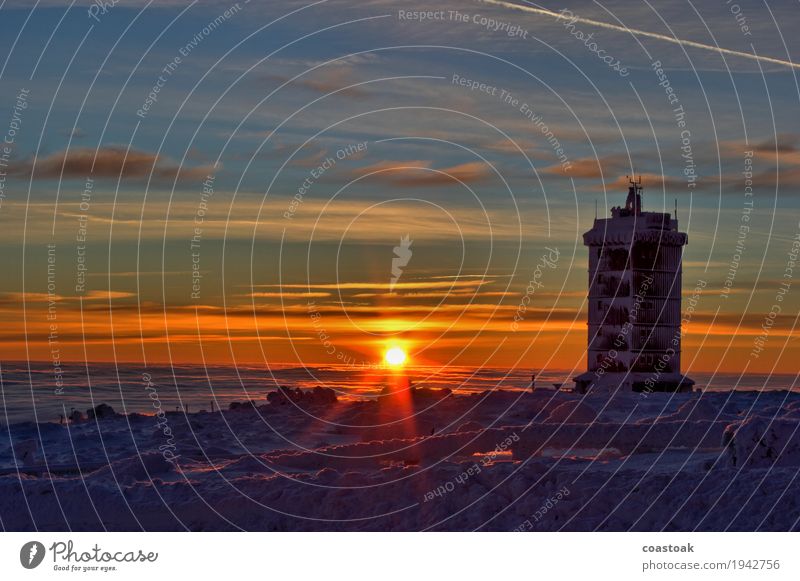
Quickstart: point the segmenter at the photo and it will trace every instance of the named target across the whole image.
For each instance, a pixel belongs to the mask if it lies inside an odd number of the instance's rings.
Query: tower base
[[[600,376],[594,372],[586,372],[573,379],[576,393],[628,391],[638,393],[651,393],[655,392],[676,393],[682,393],[691,392],[695,384],[694,380],[680,374],[662,374],[656,379],[650,373],[607,373]]]

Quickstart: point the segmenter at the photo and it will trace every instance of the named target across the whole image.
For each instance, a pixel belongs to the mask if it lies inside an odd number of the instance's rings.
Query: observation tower
[[[679,231],[676,214],[642,211],[642,189],[641,178],[630,180],[625,207],[612,207],[610,218],[595,218],[593,228],[584,234],[584,243],[589,249],[589,267],[587,371],[574,378],[577,392],[618,389],[639,392],[664,392],[691,391],[694,381],[681,374],[681,316],[682,248],[688,241],[687,234]]]

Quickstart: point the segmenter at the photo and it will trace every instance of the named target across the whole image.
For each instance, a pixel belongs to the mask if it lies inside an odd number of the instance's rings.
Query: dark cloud
[[[144,179],[152,173],[154,179],[162,181],[172,181],[177,176],[182,179],[201,179],[216,170],[211,166],[179,166],[167,159],[153,153],[113,146],[105,146],[97,149],[85,148],[77,148],[61,151],[42,158],[21,160],[12,167],[11,174],[20,177],[42,179],[77,178],[98,177]]]
[[[773,139],[767,139],[754,145],[752,149],[756,152],[765,153],[789,153],[798,151],[797,145],[800,140],[800,136],[788,132],[783,134],[779,134]]]
[[[625,170],[628,164],[628,158],[623,155],[611,155],[602,157],[590,157],[571,160],[569,168],[565,171],[564,166],[560,163],[546,167],[542,171],[543,174],[554,175],[564,175],[579,179],[598,179],[610,176]]]

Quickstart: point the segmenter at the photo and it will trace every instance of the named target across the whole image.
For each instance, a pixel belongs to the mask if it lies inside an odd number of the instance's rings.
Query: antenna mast
[[[641,181],[641,174],[637,180],[635,174],[632,180],[629,176],[625,176],[629,179],[629,189],[625,209],[628,213],[628,215],[634,215],[638,216],[641,212],[641,194],[642,190]]]

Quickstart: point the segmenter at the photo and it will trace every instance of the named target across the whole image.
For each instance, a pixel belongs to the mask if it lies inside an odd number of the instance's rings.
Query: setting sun
[[[388,365],[397,367],[404,365],[407,359],[407,354],[402,348],[398,347],[393,347],[388,350],[385,354],[385,360]]]

